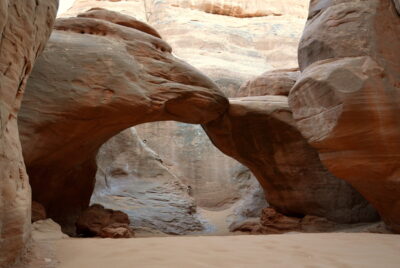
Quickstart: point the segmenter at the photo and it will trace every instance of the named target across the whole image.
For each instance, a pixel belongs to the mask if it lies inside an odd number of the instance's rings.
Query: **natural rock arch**
[[[108,17],[119,18],[119,22],[131,22],[133,18],[102,10],[94,10],[86,14],[100,19],[82,17],[58,20],[48,44],[31,77],[19,118],[20,133],[26,165],[33,191],[33,199],[43,204],[46,208],[50,216],[66,226],[72,226],[78,213],[88,205],[93,188],[96,169],[95,158],[99,147],[111,137],[128,127],[147,122],[169,120],[174,120],[189,123],[205,123],[216,118],[226,110],[228,105],[227,100],[212,81],[189,65],[173,56],[169,45],[148,30],[149,26],[143,31],[143,24],[125,23],[121,25],[107,21]]]
[[[255,117],[259,123],[276,122],[287,125],[285,133],[289,132],[302,145],[289,148],[304,150],[305,155],[310,155],[311,167],[316,166],[315,170],[309,169],[311,180],[301,180],[292,185],[297,179],[297,173],[264,172],[262,165],[271,165],[271,170],[278,169],[272,155],[260,155],[261,165],[250,165],[259,162],[253,154],[244,156],[227,151],[217,140],[220,131],[233,131],[229,127],[225,128],[223,116],[227,117],[228,101],[213,82],[192,67],[176,58],[170,53],[171,49],[150,26],[139,22],[128,16],[100,9],[94,9],[77,17],[58,20],[54,31],[43,56],[38,62],[30,80],[19,119],[19,124],[25,159],[33,191],[33,199],[43,204],[46,208],[50,217],[54,218],[71,232],[77,215],[88,206],[94,184],[96,168],[95,157],[100,146],[110,138],[126,128],[146,122],[172,120],[205,125],[214,142],[226,153],[252,168],[262,185],[271,195],[273,205],[285,213],[302,215],[309,214],[323,216],[341,222],[352,222],[375,219],[375,214],[354,190],[324,170],[314,152],[306,146],[306,142],[293,125],[287,105],[283,104],[283,116],[289,120],[281,120],[267,109],[260,114],[255,110]],[[243,142],[255,150],[260,143],[273,148],[279,145],[279,132],[268,137],[257,132],[240,137],[253,139],[254,143],[243,141],[229,144],[231,150]],[[320,195],[308,195],[303,204],[298,202],[309,187],[319,191],[332,185],[340,195],[322,199]],[[239,126],[253,116],[253,107],[245,106],[239,109]],[[303,183],[301,190],[297,191],[290,188]],[[229,110],[234,112],[237,106],[233,105]],[[280,184],[272,181],[284,178]],[[330,182],[325,186],[322,182],[326,179]],[[289,190],[280,192],[281,187]],[[352,213],[358,215],[353,219]],[[293,161],[299,165],[304,163]],[[270,178],[273,183],[268,185]]]

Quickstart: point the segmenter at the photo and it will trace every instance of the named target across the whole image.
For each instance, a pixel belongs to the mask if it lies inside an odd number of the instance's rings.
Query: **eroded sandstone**
[[[53,218],[65,226],[71,227],[80,211],[88,206],[93,187],[96,170],[95,157],[100,146],[110,138],[128,127],[145,122],[168,120],[175,120],[190,123],[205,123],[216,118],[224,112],[227,107],[227,100],[212,81],[191,66],[173,56],[169,45],[161,39],[135,28],[120,25],[101,19],[82,17],[77,18],[61,19],[57,22],[48,44],[31,77],[19,119],[24,155],[33,191],[33,198],[45,206],[49,217]],[[112,13],[112,17],[117,17],[118,13]],[[126,20],[126,16],[121,16],[120,20]]]
[[[58,1],[35,1],[13,0],[0,0],[0,7],[0,213],[0,267],[8,267],[18,259],[27,244],[30,234],[31,192],[22,156],[17,124],[17,117],[27,80],[36,59],[43,49],[48,38],[55,17]]]
[[[313,147],[317,149],[324,165],[336,176],[349,182],[377,209],[385,222],[396,232],[400,232],[400,116],[400,67],[398,63],[400,59],[400,17],[396,11],[394,2],[389,0],[370,0],[361,2],[345,1],[315,1],[311,4],[309,18],[299,48],[299,61],[302,74],[290,93],[289,102],[299,129]]]
[[[236,159],[251,169],[265,190],[268,203],[280,212],[286,215],[313,215],[323,217],[336,222],[348,223],[377,220],[377,216],[374,210],[363,197],[359,194],[348,184],[332,175],[320,162],[317,151],[312,148],[303,137],[297,128],[288,105],[287,96],[253,96],[255,97],[236,98],[230,99],[229,111],[220,118],[204,125],[206,131],[215,145],[226,154]]]

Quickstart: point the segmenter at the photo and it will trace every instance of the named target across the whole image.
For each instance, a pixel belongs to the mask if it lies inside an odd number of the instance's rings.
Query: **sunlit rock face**
[[[350,183],[378,210],[386,224],[396,232],[400,232],[400,64],[400,17],[396,9],[399,2],[388,0],[342,1],[312,1],[308,21],[299,48],[299,62],[302,73],[289,96],[289,103],[298,126],[303,135],[318,152],[321,160],[332,173]]]
[[[110,138],[128,127],[147,122],[169,120],[174,120],[189,123],[204,123],[216,118],[227,109],[227,101],[224,95],[212,81],[196,69],[172,55],[170,46],[154,34],[149,34],[149,26],[143,28],[143,24],[133,23],[133,19],[122,16],[115,12],[109,13],[103,10],[93,10],[86,16],[57,20],[49,42],[31,76],[18,120],[25,161],[33,190],[33,199],[44,205],[49,216],[62,224],[64,228],[68,227],[72,228],[77,215],[88,206],[95,182],[96,164],[95,160],[99,147]]]
[[[43,49],[50,34],[57,8],[57,1],[0,0],[0,7],[0,267],[9,267],[22,253],[30,236],[31,192],[22,156],[17,124],[17,117],[27,80],[37,57]]]

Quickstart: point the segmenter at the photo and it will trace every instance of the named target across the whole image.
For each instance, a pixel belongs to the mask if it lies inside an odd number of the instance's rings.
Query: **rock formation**
[[[242,84],[256,74],[278,67],[297,67],[297,48],[307,13],[308,1],[261,1],[255,0],[237,1],[206,1],[202,0],[188,1],[170,1],[136,0],[112,2],[108,1],[78,0],[63,16],[76,15],[93,7],[107,8],[133,16],[154,26],[174,49],[174,54],[197,67],[216,82],[227,95],[234,97]],[[240,164],[226,156],[213,146],[200,126],[174,122],[157,122],[141,125],[135,127],[139,135],[170,169],[182,182],[192,187],[193,196],[198,206],[208,209],[225,209],[237,201],[242,202],[242,189],[251,189],[259,192],[263,190],[249,179],[247,185],[238,182],[234,172],[244,167]],[[250,199],[246,201],[254,200],[257,204],[266,201]],[[246,203],[254,208],[259,205]]]
[[[396,232],[400,232],[400,64],[400,17],[395,8],[398,1],[385,0],[351,1],[313,1],[310,7],[309,18],[299,48],[299,61],[302,74],[290,93],[289,102],[298,127],[311,145],[318,150],[320,158],[324,164],[332,173],[353,185],[378,211],[386,223]]]
[[[97,236],[105,238],[130,238],[134,236],[134,232],[129,225],[130,221],[127,214],[117,210],[105,209],[102,205],[94,204],[82,212],[78,219],[76,223],[76,230],[77,234],[87,237],[93,237]]]
[[[204,229],[203,225],[196,211],[196,204],[194,200],[189,194],[188,187],[177,178],[155,152],[150,149],[138,136],[134,128],[130,128],[113,137],[101,147],[97,156],[97,165],[96,184],[90,203],[99,203],[109,208],[124,211],[129,217],[134,229],[150,229],[170,234],[185,234],[196,231],[200,231]]]
[[[21,254],[30,235],[31,194],[27,176],[21,152],[17,123],[17,117],[27,80],[36,59],[43,49],[50,34],[50,30],[55,17],[57,6],[57,1],[0,0],[0,134],[0,263],[0,267],[9,267]]]
[[[237,97],[260,96],[273,95],[277,95],[288,96],[291,88],[293,87],[297,80],[300,73],[297,69],[277,69],[279,70],[268,71],[255,78],[248,81],[241,86],[238,93],[237,92]]]
[[[287,96],[256,96],[254,97],[236,98],[230,99],[229,111],[222,117],[204,125],[206,131],[215,145],[224,152],[250,168],[265,190],[268,203],[280,212],[287,215],[311,215],[320,216],[338,222],[347,223],[373,220],[377,219],[375,211],[369,205],[351,186],[335,177],[326,170],[319,160],[317,152],[310,146],[297,129],[288,105]]]
[[[265,71],[277,68],[294,68],[298,67],[297,58],[297,48],[307,15],[308,0],[289,0],[285,1],[263,0],[171,0],[167,1],[149,0],[106,1],[84,0],[76,0],[73,6],[63,16],[74,16],[91,8],[98,7],[117,11],[135,17],[152,25],[174,49],[174,54],[200,69],[214,81],[228,96],[233,97],[243,82]]]
[[[220,116],[227,107],[227,100],[212,81],[191,66],[173,56],[169,45],[155,35],[142,31],[143,27],[133,28],[137,24],[120,23],[128,18],[113,12],[104,18],[104,10],[92,10],[90,16],[58,20],[44,53],[32,73],[19,117],[20,134],[25,161],[33,190],[33,199],[44,205],[49,216],[63,225],[71,227],[80,211],[88,206],[93,189],[96,170],[95,157],[100,146],[113,136],[130,126],[151,121],[174,120],[190,123],[205,123]],[[109,18],[118,18],[119,24],[104,20]],[[93,18],[97,12],[99,19]]]

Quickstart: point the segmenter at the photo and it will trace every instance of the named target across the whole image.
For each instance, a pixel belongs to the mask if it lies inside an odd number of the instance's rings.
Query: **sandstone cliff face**
[[[316,148],[322,161],[332,173],[352,184],[379,212],[386,223],[396,232],[400,232],[400,117],[400,67],[398,63],[400,59],[400,17],[394,6],[399,2],[390,0],[343,1],[313,1],[310,7],[309,18],[299,48],[299,61],[302,74],[290,93],[289,102],[299,129],[312,146]]]
[[[8,267],[21,255],[30,235],[30,228],[31,192],[22,156],[17,124],[17,117],[27,80],[36,58],[44,47],[49,36],[51,27],[55,17],[57,6],[57,1],[37,1],[11,0],[0,0],[0,7],[0,213],[0,267]]]
[[[254,96],[256,97],[236,98],[230,99],[229,112],[219,119],[206,124],[205,129],[215,145],[228,155],[233,157],[250,168],[266,191],[266,198],[270,205],[286,215],[312,215],[325,217],[336,222],[348,223],[377,220],[377,216],[374,210],[362,196],[346,183],[330,174],[321,163],[315,150],[310,146],[297,129],[290,110],[286,96]]]
[[[110,138],[124,129],[137,124],[153,121],[174,120],[190,123],[204,123],[216,118],[227,108],[227,101],[214,83],[194,68],[173,56],[169,45],[154,35],[141,31],[144,28],[131,25],[124,26],[102,19],[82,17],[58,20],[47,47],[37,64],[32,74],[19,118],[24,155],[33,192],[33,199],[45,206],[49,216],[63,224],[72,226],[77,214],[88,205],[93,188],[96,169],[95,157],[100,146]],[[121,22],[127,18],[114,13],[107,17],[119,18]],[[93,10],[90,17],[99,11],[99,18],[104,18],[104,11]]]
[[[205,229],[196,211],[196,203],[190,195],[190,189],[178,179],[156,153],[147,146],[138,136],[134,128],[130,128],[112,138],[102,146],[97,156],[97,162],[98,170],[96,176],[96,185],[91,199],[91,203],[100,203],[106,207],[123,211],[129,215],[133,228],[148,228],[170,234],[184,234]]]

